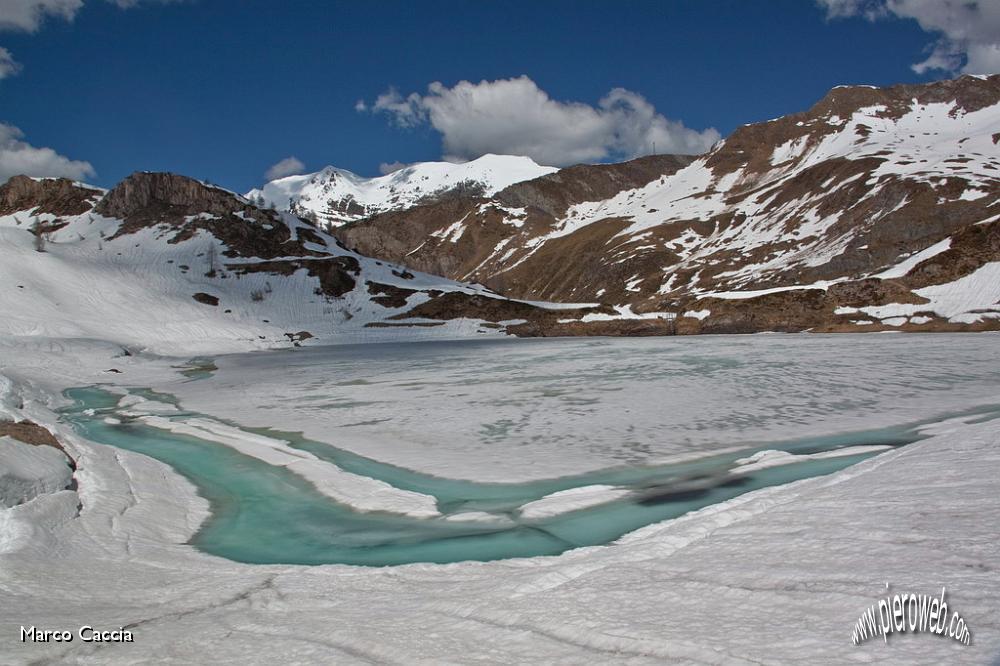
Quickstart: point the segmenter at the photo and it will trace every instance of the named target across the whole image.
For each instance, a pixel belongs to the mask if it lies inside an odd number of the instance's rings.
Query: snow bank
[[[812,454],[794,454],[780,450],[764,450],[746,458],[739,459],[734,462],[738,465],[732,472],[736,474],[746,474],[764,469],[812,460],[833,458],[879,452],[893,448],[886,445],[873,445],[871,446],[850,446],[828,451]]]
[[[972,323],[988,318],[1000,318],[1000,262],[990,262],[969,274],[948,283],[916,289],[915,293],[929,301],[921,304],[907,304],[893,303],[885,305],[856,308],[840,307],[836,312],[844,314],[862,312],[881,320],[883,324],[898,326],[910,321],[916,324],[926,319],[913,316],[920,312],[933,312],[953,322]]]
[[[630,490],[604,485],[593,485],[569,489],[553,493],[542,498],[524,505],[520,509],[520,516],[527,520],[537,520],[606,503],[624,497],[629,494]]]
[[[923,250],[916,253],[894,266],[871,277],[883,279],[899,278],[905,276],[915,267],[920,263],[949,249],[951,245],[951,238],[949,237]]]
[[[34,446],[20,442],[10,437],[0,437],[0,507],[10,507],[30,501],[40,494],[56,492],[69,486],[72,480],[72,472],[67,457],[58,449],[48,446]]]
[[[14,391],[14,386],[12,380],[0,374],[0,420],[15,420],[16,406],[19,401]]]
[[[225,445],[270,465],[283,467],[309,481],[324,495],[360,511],[380,511],[396,513],[422,518],[438,516],[435,497],[396,488],[382,481],[348,472],[307,452],[293,448],[283,441],[251,433],[207,419],[195,418],[178,421],[155,415],[141,415],[136,419],[149,426]]]

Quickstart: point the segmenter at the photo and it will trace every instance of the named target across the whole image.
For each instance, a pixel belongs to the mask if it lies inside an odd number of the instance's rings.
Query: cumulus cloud
[[[0,29],[15,30],[30,32],[37,32],[47,16],[57,17],[69,21],[73,20],[76,14],[83,5],[83,0],[0,0]]]
[[[302,161],[293,156],[289,156],[272,165],[265,173],[265,177],[268,181],[303,173],[305,166]]]
[[[463,81],[450,88],[439,82],[430,83],[426,94],[412,93],[405,97],[392,88],[379,96],[371,106],[371,111],[385,114],[399,127],[430,126],[441,134],[444,160],[466,161],[488,153],[526,155],[543,164],[560,166],[616,158],[629,158],[654,152],[667,153],[702,153],[721,137],[715,129],[697,131],[664,117],[640,94],[620,88],[613,89],[594,106],[585,103],[554,101],[527,76],[475,83]]]
[[[21,65],[13,59],[12,54],[6,49],[0,46],[0,80],[17,74],[21,70]]]
[[[937,40],[930,45],[928,58],[912,66],[913,70],[920,74],[933,70],[974,74],[990,74],[1000,72],[1000,2],[977,0],[817,0],[826,10],[829,18],[843,18],[860,16],[872,21],[894,17],[915,20],[924,31],[938,35]]]
[[[59,154],[50,148],[33,146],[23,140],[24,136],[20,129],[11,125],[0,123],[0,184],[15,175],[25,175],[39,177],[63,177],[79,180],[96,175],[90,162],[73,160]]]

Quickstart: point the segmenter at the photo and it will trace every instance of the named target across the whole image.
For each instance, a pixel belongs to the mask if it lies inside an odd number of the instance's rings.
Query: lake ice
[[[126,396],[99,388],[67,390],[76,405],[63,413],[87,439],[146,454],[165,462],[194,483],[211,504],[211,516],[191,543],[207,552],[248,563],[339,563],[376,565],[529,557],[611,542],[630,531],[762,488],[836,471],[886,449],[916,441],[920,427],[961,413],[977,421],[1000,415],[989,391],[999,383],[996,368],[987,364],[972,372],[956,373],[978,350],[951,342],[946,356],[932,338],[916,339],[915,356],[925,362],[907,364],[904,371],[878,354],[895,341],[884,336],[819,338],[804,337],[691,340],[609,340],[376,345],[235,355],[213,361],[199,359],[170,384],[183,399],[159,391],[133,388]],[[843,363],[845,345],[860,347],[864,365]],[[317,440],[273,428],[273,424],[321,435]],[[232,422],[197,411],[204,407],[237,418]],[[907,407],[887,413],[883,406],[890,401]],[[943,391],[955,402],[950,406],[938,397]],[[376,458],[395,458],[396,466]]]
[[[175,662],[278,659],[441,663],[459,653],[487,664],[535,661],[578,663],[615,656],[643,664],[679,660],[709,663],[875,660],[988,662],[1000,649],[993,626],[1000,588],[996,574],[1000,442],[994,417],[1000,394],[997,335],[760,336],[640,340],[540,340],[328,348],[214,357],[217,371],[180,374],[190,359],[138,355],[122,359],[119,348],[85,341],[60,341],[58,352],[34,341],[6,341],[0,410],[52,424],[78,462],[76,489],[47,493],[0,513],[0,631],[16,633],[19,623],[39,618],[50,626],[132,626],[138,641],[125,654],[75,645],[13,645],[11,660],[101,664],[110,658]],[[609,545],[575,548],[554,556],[381,567],[260,565],[214,556],[191,546],[211,520],[212,503],[168,464],[123,448],[93,444],[57,420],[65,388],[97,385],[116,396],[109,408],[180,422],[239,455],[292,456],[266,443],[290,432],[358,459],[344,467],[392,481],[377,501],[400,510],[405,474],[425,475],[459,490],[490,484],[545,491],[568,485],[518,508],[540,520],[578,517],[615,498],[616,474],[727,457],[753,474],[771,469],[789,471],[832,448],[898,442],[918,433],[932,437],[866,459],[837,472],[751,492],[631,531]],[[850,628],[860,612],[884,593],[887,580],[900,589],[934,593],[946,584],[950,602],[970,621],[974,642],[967,649],[926,637],[895,638],[887,653],[881,644],[851,649]],[[355,502],[370,485],[330,474],[317,482],[350,482],[333,490]],[[485,521],[495,506],[459,512],[460,522]],[[456,507],[436,501],[445,516]]]
[[[617,465],[660,463],[722,450],[913,423],[977,405],[1000,404],[1000,337],[947,335],[910,336],[886,335],[773,335],[635,339],[502,340],[344,346],[216,357],[220,371],[207,380],[177,383],[163,389],[181,398],[186,407],[243,424],[292,431],[381,461],[432,474],[483,481],[519,481],[576,474]]]

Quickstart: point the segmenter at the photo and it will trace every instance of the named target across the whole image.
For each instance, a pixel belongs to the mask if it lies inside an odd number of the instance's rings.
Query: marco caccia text
[[[28,642],[44,643],[53,642],[71,642],[76,638],[82,642],[117,643],[134,642],[134,637],[131,631],[122,627],[112,630],[100,630],[88,625],[83,625],[75,633],[68,630],[39,629],[34,626],[26,627],[20,626],[20,639],[21,643]]]

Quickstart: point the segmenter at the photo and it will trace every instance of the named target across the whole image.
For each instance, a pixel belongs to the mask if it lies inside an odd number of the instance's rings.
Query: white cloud
[[[408,163],[404,163],[397,161],[389,163],[380,163],[378,168],[380,175],[386,175],[393,173],[410,165]]]
[[[41,148],[35,147],[22,140],[24,135],[19,128],[0,122],[0,182],[4,182],[12,176],[21,174],[38,177],[64,177],[77,180],[96,175],[90,162],[72,160],[57,153],[50,148]]]
[[[12,54],[6,49],[0,46],[0,80],[17,74],[21,70],[21,65],[13,59]]]
[[[187,0],[106,0],[122,9],[128,9],[143,4],[167,4],[184,2]]]
[[[658,153],[701,153],[721,137],[714,128],[700,132],[663,117],[642,95],[620,88],[613,89],[594,106],[584,103],[555,101],[526,76],[474,83],[463,81],[450,88],[439,82],[430,83],[426,96],[414,93],[404,97],[392,88],[376,98],[371,110],[388,114],[396,125],[407,128],[427,123],[441,134],[445,160],[464,161],[489,153],[526,155],[543,164],[559,166],[615,158],[627,158],[652,153],[654,144]]]
[[[0,0],[0,29],[36,32],[41,26],[47,16],[52,16],[71,21],[83,5],[83,0]]]
[[[60,18],[71,22],[78,12],[84,5],[84,0],[0,0],[0,30],[18,30],[32,33],[38,31],[48,16]],[[184,0],[106,0],[122,9],[127,9],[143,3],[155,2],[162,3],[178,2]]]
[[[300,174],[304,171],[305,167],[304,163],[295,157],[291,156],[281,160],[269,167],[265,174],[265,178],[269,181],[292,175]]]
[[[915,20],[924,31],[939,35],[937,41],[930,46],[930,53],[926,59],[911,66],[920,75],[930,70],[976,74],[990,74],[1000,72],[1000,2],[991,0],[818,0],[819,4],[827,9],[828,18],[862,16],[871,21],[892,17]]]
[[[825,7],[829,18],[846,18],[860,15],[870,20],[887,17],[888,12],[882,0],[818,0],[819,4]]]

